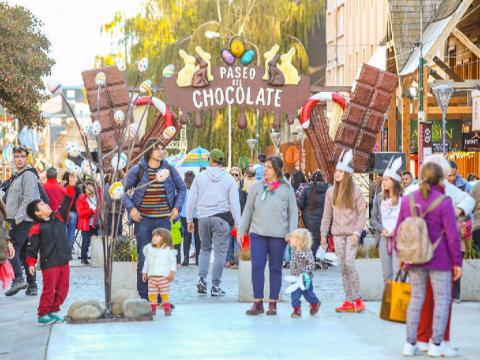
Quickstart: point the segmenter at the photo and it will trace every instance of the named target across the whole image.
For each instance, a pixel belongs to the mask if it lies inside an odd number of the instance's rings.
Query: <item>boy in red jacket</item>
[[[66,228],[70,209],[75,193],[74,187],[77,181],[77,175],[71,174],[69,178],[69,186],[66,187],[65,196],[58,210],[54,212],[49,205],[40,200],[35,200],[27,205],[27,215],[36,222],[30,230],[27,248],[27,257],[26,262],[29,267],[29,271],[33,276],[39,252],[40,252],[40,267],[42,271],[43,287],[38,310],[38,324],[51,324],[55,322],[61,322],[65,321],[58,313],[68,293],[69,285],[69,262],[71,258],[71,249],[68,241]]]

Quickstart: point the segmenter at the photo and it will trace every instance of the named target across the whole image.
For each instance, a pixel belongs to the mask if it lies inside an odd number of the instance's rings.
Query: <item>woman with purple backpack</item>
[[[417,209],[417,215],[424,219],[428,232],[428,236],[432,244],[432,254],[431,259],[423,263],[418,262],[414,265],[401,265],[408,269],[411,282],[411,298],[407,313],[407,341],[404,346],[403,356],[414,356],[420,354],[420,350],[417,344],[417,334],[422,306],[424,302],[428,277],[430,277],[434,295],[434,311],[433,332],[428,351],[428,356],[439,357],[444,354],[444,334],[448,320],[452,295],[452,280],[460,279],[461,273],[462,260],[459,235],[456,227],[455,214],[451,198],[444,195],[445,191],[443,184],[444,176],[442,168],[437,163],[428,163],[423,165],[420,176],[421,182],[418,190],[404,197],[401,206],[395,233],[399,258],[402,259],[401,244],[402,230],[400,230],[402,222],[413,216],[411,208]]]

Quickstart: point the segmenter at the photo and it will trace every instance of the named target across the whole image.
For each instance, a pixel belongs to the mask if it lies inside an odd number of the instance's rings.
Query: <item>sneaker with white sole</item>
[[[431,357],[458,357],[459,355],[459,351],[448,342],[443,342],[439,345],[435,345],[431,340],[429,344],[428,355]]]
[[[403,356],[416,356],[421,354],[421,353],[417,345],[418,344],[413,344],[413,345],[407,342],[404,344],[403,351]]]
[[[439,345],[434,344],[432,341],[430,341],[429,346],[428,352],[428,356],[433,357],[442,357],[443,343],[442,343]]]
[[[460,356],[459,349],[452,345],[453,344],[449,341],[444,341],[443,346],[443,356],[446,357],[456,357]]]
[[[211,296],[221,297],[226,295],[225,291],[224,291],[219,287],[212,287],[211,290]]]
[[[429,343],[427,342],[423,342],[417,341],[417,345],[420,351],[423,352],[427,352],[429,348]]]

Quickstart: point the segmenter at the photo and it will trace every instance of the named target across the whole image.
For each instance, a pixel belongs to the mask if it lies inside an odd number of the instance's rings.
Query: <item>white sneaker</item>
[[[441,357],[442,355],[443,346],[443,342],[439,345],[434,344],[431,340],[429,343],[428,354],[428,356],[433,357]]]
[[[421,352],[420,351],[417,345],[418,344],[413,345],[407,342],[404,345],[403,352],[403,356],[415,356],[420,355]]]
[[[457,348],[452,345],[450,341],[445,341],[443,342],[442,355],[445,357],[456,357],[460,356],[459,351]]]
[[[427,352],[429,348],[429,343],[425,342],[423,342],[417,341],[417,345],[420,351],[423,352]]]

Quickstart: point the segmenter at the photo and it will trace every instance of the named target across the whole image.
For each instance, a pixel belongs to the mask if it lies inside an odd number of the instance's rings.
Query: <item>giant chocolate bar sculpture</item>
[[[366,172],[369,167],[371,155],[373,151],[377,136],[381,129],[390,104],[391,97],[398,84],[398,76],[378,69],[369,65],[365,64],[358,79],[354,93],[343,115],[341,124],[337,130],[334,142],[328,135],[328,127],[321,108],[309,106],[309,99],[302,109],[300,121],[305,129],[306,134],[313,146],[314,154],[320,170],[328,181],[332,182],[335,165],[342,151],[352,149],[354,154],[352,165],[355,171]]]
[[[125,125],[119,126],[114,122],[114,112],[121,109],[125,114],[130,114],[130,123],[134,123],[132,111],[129,107],[130,98],[125,80],[125,72],[119,70],[115,65],[98,69],[89,70],[82,72],[82,76],[89,106],[91,113],[92,121],[97,120],[97,115],[102,128],[100,135],[100,142],[104,156],[104,166],[106,172],[112,172],[111,159],[117,146],[117,139],[121,137],[122,132],[124,131]],[[173,114],[168,107],[164,106],[163,111],[159,111],[158,115],[152,125],[141,137],[137,136],[131,136],[135,142],[133,150],[132,163],[130,166],[137,160],[135,154],[138,154],[149,138],[161,138],[162,143],[166,146],[175,136],[182,127],[176,122]],[[153,99],[163,103],[161,100],[148,96],[149,97],[136,98],[130,106],[150,105],[155,108]],[[95,82],[95,78],[98,72],[104,72],[106,76],[106,85],[100,89],[99,101],[97,101],[97,96],[98,86]],[[128,152],[132,145],[131,140],[123,145],[123,150]],[[146,118],[142,121],[146,122]]]

